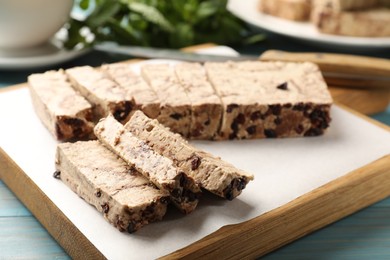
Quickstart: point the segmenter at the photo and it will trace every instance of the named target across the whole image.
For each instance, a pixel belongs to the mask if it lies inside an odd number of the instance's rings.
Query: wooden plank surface
[[[268,50],[261,55],[261,60],[276,61],[302,61],[300,62],[309,61],[317,64],[323,72],[334,72],[365,76],[384,76],[388,77],[390,73],[390,60],[383,58],[378,58],[345,54],[324,53],[314,52],[290,52],[275,50]],[[384,84],[385,89],[390,86]]]
[[[0,196],[1,200],[0,207],[0,216],[1,218],[8,217],[30,217],[33,215],[26,208],[22,207],[21,208],[22,204],[15,198],[14,194],[9,191],[6,187],[3,182],[0,181]]]
[[[24,217],[0,217],[0,247],[1,251],[0,255],[0,259],[40,259],[44,260],[55,259],[70,259],[68,255],[66,255],[62,248],[53,240],[47,232],[42,232],[42,226],[37,222],[35,218],[31,216]],[[23,251],[14,249],[20,247],[20,244],[23,244]]]
[[[104,259],[103,255],[92,244],[69,220],[57,207],[39,188],[0,147],[0,164],[2,167],[0,172],[0,176],[2,180],[18,197],[22,203],[26,206],[45,228],[51,234],[72,258],[79,259]]]
[[[1,180],[0,183],[0,259],[70,259],[59,244],[55,241],[30,212],[16,197],[5,185]],[[14,250],[20,248],[24,250]]]
[[[319,259],[348,259],[352,260],[361,259],[390,259],[390,198],[378,203],[347,218],[332,224],[324,229],[314,233],[280,249],[267,255],[264,260],[284,259],[310,259],[315,256],[320,256]]]

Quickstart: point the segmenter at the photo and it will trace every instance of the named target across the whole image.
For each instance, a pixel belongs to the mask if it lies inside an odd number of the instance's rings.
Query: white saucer
[[[15,70],[39,68],[47,67],[66,62],[82,55],[90,50],[67,50],[58,46],[61,46],[53,40],[53,41],[41,46],[25,50],[13,51],[7,50],[0,50],[0,69],[7,70]]]

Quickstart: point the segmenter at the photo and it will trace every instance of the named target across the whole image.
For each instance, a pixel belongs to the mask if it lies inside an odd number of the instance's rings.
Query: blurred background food
[[[321,33],[340,35],[363,37],[385,37],[390,36],[390,8],[390,0],[259,0],[259,10],[264,13],[290,20],[299,21],[305,21],[312,22]]]
[[[71,19],[67,27],[68,37],[65,46],[69,48],[82,45],[86,46],[103,41],[114,41],[120,44],[174,48],[178,48],[206,42],[212,42],[218,44],[252,43],[263,39],[262,35],[256,34],[243,22],[226,10],[227,0],[189,0],[185,1],[179,0],[166,1],[150,0],[78,0],[75,5],[86,14]]]

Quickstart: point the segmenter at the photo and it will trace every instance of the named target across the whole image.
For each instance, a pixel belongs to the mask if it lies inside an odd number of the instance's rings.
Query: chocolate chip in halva
[[[272,114],[278,116],[276,115],[280,115],[282,110],[282,106],[278,104],[274,105],[270,105],[268,111],[271,111]]]
[[[278,85],[276,88],[282,90],[287,90],[288,88],[288,83],[286,82],[283,83]]]
[[[171,195],[175,198],[179,198],[180,197],[182,192],[180,191],[182,190],[175,188],[177,189],[174,189],[171,191]]]
[[[265,129],[264,131],[264,135],[268,138],[276,138],[277,136],[276,132],[274,131],[276,130],[270,129]]]
[[[131,102],[127,101],[124,103],[124,107],[120,109],[117,109],[113,114],[114,118],[118,120],[118,121],[122,121],[122,120],[126,119],[132,109],[132,106]]]
[[[201,158],[197,156],[194,155],[191,160],[191,169],[194,170],[195,170],[200,166],[201,162]]]
[[[250,117],[251,120],[254,121],[260,119],[261,119],[262,114],[261,113],[260,111],[256,111],[252,113]]]
[[[234,109],[239,107],[239,105],[237,104],[233,104],[235,103],[228,105],[226,111],[227,113],[231,113],[233,110]]]
[[[319,136],[319,135],[323,134],[323,129],[319,128],[311,128],[305,132],[304,136],[309,137],[315,136]]]
[[[127,232],[130,233],[132,233],[136,231],[135,229],[136,225],[132,222],[130,222],[127,228]]]
[[[304,130],[303,124],[302,126],[301,124],[296,127],[294,128],[296,129],[294,129],[297,134],[302,134],[302,133]]]
[[[282,119],[280,117],[276,117],[274,120],[274,122],[276,125],[280,125],[282,123]]]
[[[57,179],[60,179],[61,172],[58,170],[57,170],[53,173],[53,177]]]
[[[106,203],[102,205],[101,206],[104,213],[108,213],[109,211],[109,205]]]
[[[170,115],[170,117],[176,120],[179,120],[184,116],[178,113],[173,113],[175,114]]]
[[[101,198],[101,192],[99,191],[98,190],[95,194],[95,196],[99,198],[100,196]]]
[[[256,126],[254,125],[250,126],[246,129],[246,130],[248,134],[252,135],[256,133]]]

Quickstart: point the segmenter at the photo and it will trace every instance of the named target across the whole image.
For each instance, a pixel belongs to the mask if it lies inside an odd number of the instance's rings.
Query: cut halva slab
[[[88,203],[94,206],[98,211],[102,213],[105,219],[121,231],[127,231],[131,233],[152,222],[162,219],[166,212],[169,197],[166,192],[158,189],[146,178],[128,165],[116,155],[107,149],[98,141],[81,141],[74,143],[62,143],[57,146],[56,165],[57,173],[63,182]]]
[[[172,160],[176,166],[180,167],[183,171],[193,178],[203,188],[221,197],[231,200],[240,194],[249,181],[253,179],[253,175],[238,169],[231,164],[224,161],[206,152],[200,150],[191,145],[181,136],[172,132],[157,121],[147,117],[140,111],[136,111],[125,126],[126,130],[130,131],[134,135],[144,140],[156,151],[160,154]]]
[[[50,71],[40,74],[33,74],[28,77],[28,83],[33,105],[36,113],[46,127],[53,135],[58,140],[65,140],[84,139],[89,138],[93,131],[94,126],[93,122],[92,106],[87,100],[73,89],[62,69],[58,71]]]
[[[134,101],[128,90],[120,86],[112,80],[103,72],[89,66],[81,66],[67,69],[66,72],[73,87],[85,97],[90,103],[94,105],[94,112],[97,120],[110,114],[113,114],[115,118],[121,122],[126,122],[129,118],[134,107]]]
[[[154,152],[146,142],[125,130],[123,125],[116,121],[113,116],[109,116],[100,121],[96,126],[94,132],[98,139],[111,150],[140,172],[159,188],[168,191],[171,196],[171,201],[184,213],[190,213],[196,208],[201,191],[192,178],[188,176],[179,167],[175,166],[172,160]]]
[[[173,131],[181,134],[187,138],[190,134],[191,112],[191,102],[176,76],[172,67],[168,64],[146,64],[141,67],[141,73],[143,77],[153,89],[158,97],[161,105],[160,109],[160,113],[156,120],[162,123]]]
[[[222,100],[224,112],[219,135],[220,139],[241,139],[306,136],[315,136],[323,134],[324,130],[328,128],[330,120],[330,107],[333,101],[318,66],[312,63],[274,62],[246,61],[242,62],[206,63],[205,66],[209,80]]]
[[[189,137],[193,139],[201,139],[212,140],[218,132],[220,125],[223,108],[220,100],[212,86],[207,79],[204,68],[198,63],[180,63],[175,66],[175,71],[181,85],[186,92],[188,97],[191,102],[191,120]]]
[[[128,91],[129,95],[134,99],[135,105],[134,110],[142,110],[148,117],[155,118],[159,117],[160,111],[160,102],[155,92],[140,75],[134,72],[132,64],[120,63],[112,64],[103,65],[101,68],[106,74],[120,86]]]

